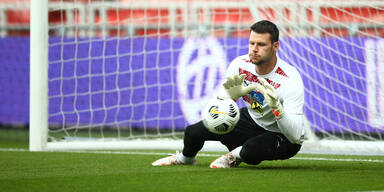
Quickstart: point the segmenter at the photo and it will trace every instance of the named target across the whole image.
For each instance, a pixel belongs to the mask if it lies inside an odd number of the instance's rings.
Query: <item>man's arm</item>
[[[279,128],[281,131],[288,139],[291,143],[302,144],[303,140],[304,130],[304,116],[303,114],[285,113],[280,119],[276,120]]]
[[[264,79],[259,77],[260,84],[256,85],[257,89],[263,94],[266,102],[271,108],[274,115],[275,115],[278,126],[281,132],[288,138],[291,143],[302,144],[302,137],[304,133],[304,116],[302,112],[304,101],[304,91],[302,82],[300,81],[290,89],[287,89],[288,93],[284,93],[288,96],[284,98],[284,104],[282,104],[278,97],[275,89]]]

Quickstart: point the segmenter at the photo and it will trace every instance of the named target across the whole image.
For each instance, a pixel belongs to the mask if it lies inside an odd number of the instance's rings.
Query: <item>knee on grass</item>
[[[248,164],[255,165],[259,164],[261,161],[266,160],[272,160],[274,156],[274,151],[273,147],[272,140],[260,140],[256,138],[255,139],[251,139],[247,141],[243,144],[242,150],[240,152],[240,156],[243,161],[244,162]]]

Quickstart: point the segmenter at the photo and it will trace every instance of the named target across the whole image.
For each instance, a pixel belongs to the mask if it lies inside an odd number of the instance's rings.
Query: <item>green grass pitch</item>
[[[152,167],[150,163],[159,158],[164,157],[164,153],[172,153],[172,151],[140,151],[80,152],[28,152],[26,141],[8,141],[3,132],[0,138],[0,191],[66,191],[70,192],[75,191],[166,191],[221,191],[316,191],[384,191],[384,156],[352,156],[316,155],[300,154],[289,160],[279,161],[266,161],[257,166],[242,164],[238,168],[228,169],[210,169],[208,164],[223,153],[202,153],[198,158],[198,164],[194,166]]]

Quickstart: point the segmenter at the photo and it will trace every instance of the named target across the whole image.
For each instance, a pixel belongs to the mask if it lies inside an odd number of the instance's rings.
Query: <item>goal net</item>
[[[52,0],[46,5],[47,18],[37,18],[43,21],[47,20],[47,26],[43,32],[49,34],[48,43],[39,55],[47,56],[46,67],[40,67],[41,71],[31,74],[31,82],[40,83],[43,91],[41,97],[46,98],[47,102],[35,103],[39,95],[31,96],[31,122],[39,119],[41,124],[31,123],[31,130],[35,130],[32,143],[37,140],[41,143],[30,150],[89,149],[129,149],[133,148],[166,149],[181,149],[184,127],[200,120],[200,110],[218,89],[228,64],[237,56],[248,53],[249,26],[260,19],[267,19],[276,23],[280,31],[280,42],[279,57],[296,67],[302,75],[305,87],[305,107],[307,138],[303,147],[303,152],[359,153],[384,154],[384,80],[380,75],[384,74],[384,2],[367,0],[351,1],[330,0],[326,1],[230,0],[223,1],[175,0],[162,1],[158,0],[142,1],[132,0]],[[33,21],[39,11],[31,5],[31,62],[38,60],[32,50],[38,43],[33,44],[39,36],[34,30],[39,27]],[[218,144],[208,143],[204,149],[211,150],[221,150]]]

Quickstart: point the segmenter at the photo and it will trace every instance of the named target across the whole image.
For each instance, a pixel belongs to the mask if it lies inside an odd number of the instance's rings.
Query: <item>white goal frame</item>
[[[133,149],[172,150],[181,150],[183,145],[182,140],[143,140],[121,141],[115,140],[97,139],[90,141],[48,142],[48,61],[48,31],[49,27],[48,20],[48,0],[30,0],[30,6],[31,21],[30,26],[30,130],[29,151],[48,151],[52,150],[56,151],[65,150],[91,150],[102,149],[107,150],[116,149],[120,150]],[[312,135],[308,123],[306,126],[308,134],[309,140],[305,141],[301,151],[304,153],[324,153],[351,154],[384,155],[384,141],[354,141],[332,140],[318,140]],[[227,149],[218,142],[206,142],[203,149],[205,151],[224,151]],[[255,7],[252,0],[247,0],[248,7]],[[253,17],[257,18],[259,13],[251,11]]]
[[[47,150],[48,126],[48,10],[48,0],[30,0],[30,13],[31,17],[30,28],[30,108],[29,147],[30,151],[42,151]]]

